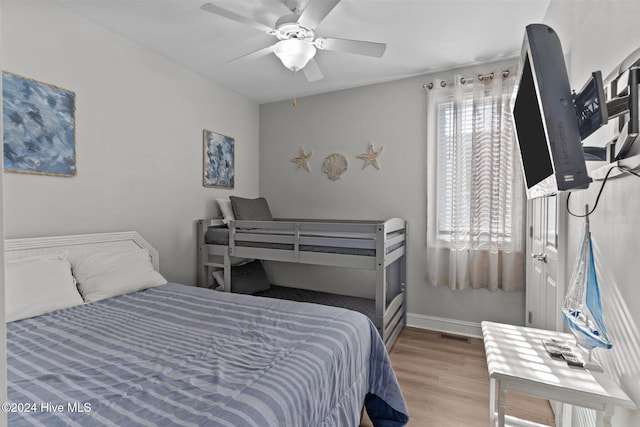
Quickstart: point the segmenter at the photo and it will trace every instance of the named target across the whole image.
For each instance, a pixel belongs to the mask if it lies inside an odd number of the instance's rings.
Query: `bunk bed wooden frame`
[[[205,238],[208,228],[223,226],[221,219],[210,219],[198,220],[198,286],[212,286],[211,269],[224,269],[224,281],[223,290],[229,292],[231,288],[231,268],[235,258],[290,262],[371,270],[375,270],[375,314],[374,323],[387,347],[391,347],[406,324],[406,248],[407,222],[400,218],[392,218],[385,221],[353,221],[278,219],[271,221],[231,221],[227,224],[229,231],[229,245],[208,244]],[[318,252],[317,247],[361,249],[368,250],[372,255]],[[397,294],[388,300],[389,279],[394,280]],[[286,249],[278,247],[259,247],[274,244],[285,245]],[[394,277],[387,275],[391,267]],[[316,250],[307,250],[312,245]],[[353,238],[354,232],[360,238]]]

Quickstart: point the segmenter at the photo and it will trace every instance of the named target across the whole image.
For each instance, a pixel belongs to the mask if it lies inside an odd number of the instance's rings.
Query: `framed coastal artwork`
[[[62,176],[76,176],[75,123],[75,93],[62,88],[7,72],[2,72],[4,160],[4,170],[10,172]]]
[[[234,165],[234,138],[207,130],[203,130],[203,185],[207,187],[224,188],[233,189],[235,176]]]

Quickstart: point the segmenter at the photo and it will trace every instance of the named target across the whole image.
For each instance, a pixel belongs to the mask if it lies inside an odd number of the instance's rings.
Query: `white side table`
[[[575,343],[574,337],[569,334],[483,321],[482,329],[490,381],[490,427],[504,427],[507,418],[510,425],[520,425],[533,426],[537,424],[505,416],[506,391],[511,390],[545,399],[558,401],[597,410],[597,427],[611,427],[611,418],[617,405],[634,409],[635,405],[613,380],[605,372],[597,372],[582,368],[568,366],[563,359],[551,358],[541,342],[553,338]]]

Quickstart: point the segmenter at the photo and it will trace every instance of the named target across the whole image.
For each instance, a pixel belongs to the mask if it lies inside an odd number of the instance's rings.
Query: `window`
[[[463,167],[470,170],[470,156],[462,156],[458,158],[458,147],[454,144],[455,127],[454,106],[452,101],[438,104],[437,123],[437,150],[438,154],[437,171],[437,212],[438,235],[441,240],[449,241],[454,227],[456,223],[453,219],[454,213],[453,207],[454,201],[453,195],[456,184],[454,171],[459,165],[459,160],[463,162]],[[462,129],[462,147],[465,153],[470,153],[471,129]],[[472,111],[470,103],[466,102],[465,107],[461,113],[464,118],[462,123],[469,123],[468,118]],[[456,228],[469,228],[468,215],[461,215],[461,222]],[[462,211],[468,213],[470,209],[467,197],[463,202]],[[470,182],[463,182],[462,186],[466,188],[470,187]]]
[[[437,104],[436,121],[437,156],[436,191],[436,217],[437,237],[440,242],[449,243],[455,240],[462,242],[476,241],[479,249],[495,241],[509,245],[513,239],[512,209],[514,186],[522,183],[515,180],[513,156],[514,144],[511,116],[505,109],[501,97],[488,96],[474,97],[470,93],[457,103],[450,99]]]
[[[434,285],[444,285],[451,289],[484,288],[491,290],[520,290],[524,282],[524,186],[512,122],[510,103],[515,81],[512,71],[494,74],[501,77],[474,80],[472,84],[462,83],[461,76],[455,76],[453,85],[434,85],[432,91],[428,92],[427,125],[428,158],[427,171],[427,281]]]

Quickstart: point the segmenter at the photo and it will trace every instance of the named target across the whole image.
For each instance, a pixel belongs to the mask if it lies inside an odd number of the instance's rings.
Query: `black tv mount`
[[[640,58],[628,69],[626,74],[628,81],[620,93],[618,91],[621,79],[625,74],[620,75],[612,81],[610,85],[612,94],[620,95],[607,102],[609,118],[619,117],[618,130],[621,132],[615,142],[614,160],[622,158],[626,155],[638,136],[640,131],[639,114],[639,99],[638,86],[640,82]],[[625,120],[626,113],[630,114],[628,120]]]
[[[576,108],[582,140],[604,125],[611,119],[618,118],[618,126],[619,136],[605,147],[583,147],[585,155],[585,160],[606,161],[614,161],[624,158],[640,133],[639,108],[640,58],[640,48],[623,60],[619,65],[603,82],[600,71],[595,71],[579,93],[574,92],[573,101]],[[606,101],[608,92],[610,99]]]

